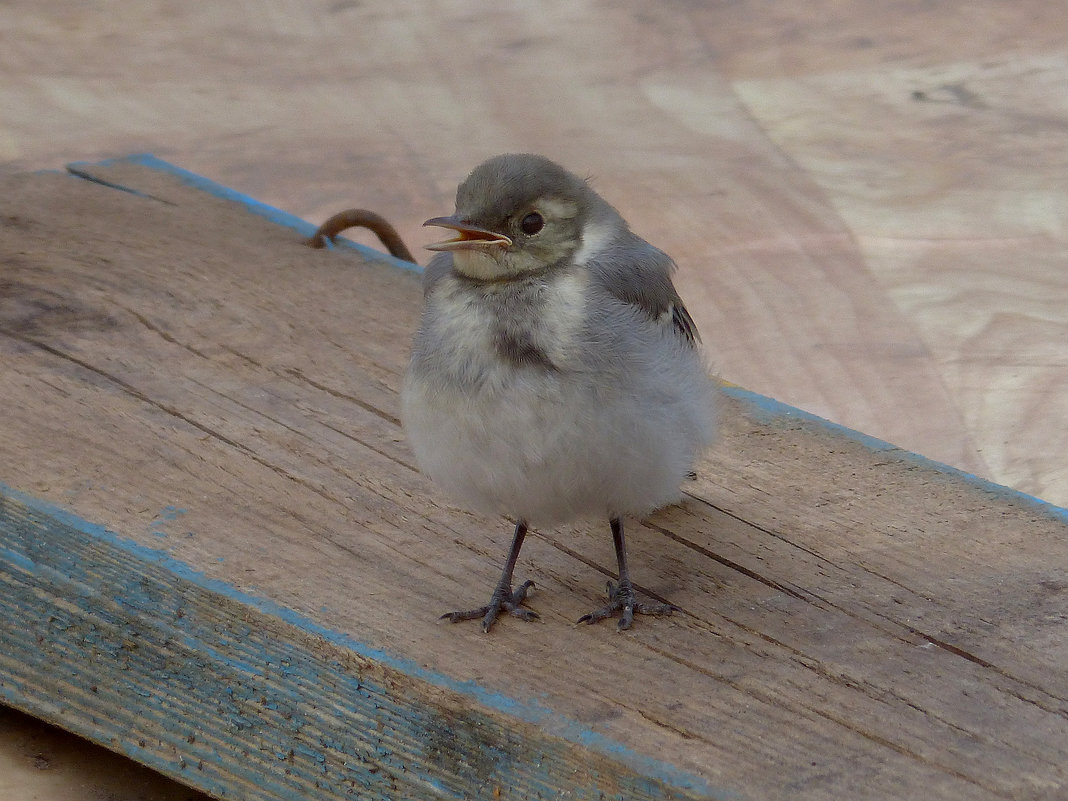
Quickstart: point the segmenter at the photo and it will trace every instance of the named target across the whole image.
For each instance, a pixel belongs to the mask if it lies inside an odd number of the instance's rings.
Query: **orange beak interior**
[[[451,239],[427,245],[426,249],[434,251],[449,251],[493,247],[509,247],[513,241],[505,235],[474,226],[453,216],[428,219],[423,225],[446,228],[456,232],[456,236]]]

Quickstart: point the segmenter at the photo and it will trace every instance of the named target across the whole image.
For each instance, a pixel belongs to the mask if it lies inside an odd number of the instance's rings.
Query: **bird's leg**
[[[487,634],[502,611],[526,621],[532,621],[540,618],[535,611],[521,607],[529,589],[535,586],[533,581],[526,581],[513,593],[511,586],[513,573],[527,530],[527,523],[523,520],[519,520],[516,525],[508,558],[500,579],[487,605],[471,610],[446,613],[440,619],[455,623],[461,621],[482,618],[482,628]]]
[[[622,523],[619,518],[611,518],[610,523],[617,560],[619,583],[607,582],[609,601],[607,605],[580,618],[578,622],[591,624],[612,616],[618,611],[622,614],[617,626],[617,630],[625,630],[631,627],[635,613],[658,616],[669,615],[675,611],[681,611],[679,607],[669,603],[650,604],[637,602],[634,588],[629,576]]]

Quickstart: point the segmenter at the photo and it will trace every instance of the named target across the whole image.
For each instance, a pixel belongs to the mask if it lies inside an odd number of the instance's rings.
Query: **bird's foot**
[[[496,621],[499,615],[503,612],[526,621],[536,621],[540,616],[532,610],[521,606],[529,590],[535,587],[534,582],[528,580],[513,592],[508,584],[498,585],[487,605],[471,610],[450,612],[441,616],[439,620],[447,620],[452,623],[480,618],[482,619],[482,630],[487,633]]]
[[[577,622],[591,624],[613,616],[618,612],[622,614],[616,628],[621,631],[630,628],[635,614],[658,616],[666,616],[682,609],[670,603],[637,603],[635,590],[628,578],[617,583],[608,580],[607,585],[609,601],[605,606],[581,617]]]

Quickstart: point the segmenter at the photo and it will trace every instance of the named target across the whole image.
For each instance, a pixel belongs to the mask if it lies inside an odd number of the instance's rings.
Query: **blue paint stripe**
[[[1036,497],[992,482],[967,472],[900,448],[877,438],[859,432],[771,398],[739,387],[727,386],[723,391],[749,405],[755,418],[764,420],[783,419],[803,420],[859,443],[875,452],[893,451],[905,461],[958,479],[996,497],[1030,506],[1055,519],[1068,523],[1068,510]],[[280,225],[296,230],[306,236],[314,234],[316,227],[289,213],[260,202],[251,197],[160,159],[148,152],[93,163],[77,162],[71,165],[107,166],[118,163],[131,163],[174,175],[192,187],[245,206],[254,212]],[[422,272],[422,267],[339,237],[338,242],[357,250],[367,258],[387,262],[406,270]]]
[[[905,461],[958,479],[996,497],[1030,506],[1055,519],[1068,523],[1068,510],[1036,497],[992,482],[970,473],[905,450],[879,439],[859,432],[771,398],[739,387],[724,387],[725,393],[746,403],[758,420],[788,419],[803,420],[859,443],[875,452],[893,451]],[[94,163],[80,162],[71,165],[107,166],[119,163],[131,163],[173,175],[192,187],[216,196],[245,206],[250,210],[278,224],[295,230],[308,237],[315,233],[315,226],[289,213],[260,202],[249,196],[165,161],[149,153],[141,153]],[[338,237],[338,243],[355,249],[367,258],[388,263],[409,271],[423,272],[421,267],[349,240]]]
[[[276,224],[296,231],[305,237],[310,237],[318,230],[316,226],[290,213],[261,202],[249,196],[161,159],[150,153],[142,153],[96,162],[74,162],[67,167],[74,171],[87,167],[107,167],[119,164],[133,164],[172,175],[191,187],[216,197],[242,205],[252,212],[267,219]],[[422,267],[342,237],[337,237],[335,241],[337,245],[356,250],[366,259],[386,263],[410,271],[421,273]],[[134,188],[108,183],[118,188],[138,194],[145,194]]]
[[[860,444],[874,452],[892,452],[905,463],[928,469],[946,475],[978,489],[996,498],[1030,507],[1044,515],[1064,523],[1068,523],[1068,510],[1036,497],[996,483],[959,469],[906,450],[872,436],[867,435],[760,394],[734,386],[727,386],[722,389],[728,396],[738,399],[748,406],[753,417],[759,421],[768,422],[787,420],[796,420],[815,425],[834,435],[838,435]]]
[[[124,538],[101,526],[87,521],[67,510],[0,483],[0,495],[9,497],[37,513],[51,518],[89,537],[96,538],[137,558],[161,566],[178,578],[272,616],[335,645],[430,684],[467,697],[487,708],[535,725],[550,734],[618,760],[640,774],[673,787],[713,798],[731,798],[723,790],[711,788],[705,780],[665,762],[640,754],[613,740],[534,702],[517,700],[485,688],[471,680],[458,680],[423,667],[411,660],[391,654],[324,626],[294,611],[267,599],[248,594],[221,580],[211,578],[166,553]]]

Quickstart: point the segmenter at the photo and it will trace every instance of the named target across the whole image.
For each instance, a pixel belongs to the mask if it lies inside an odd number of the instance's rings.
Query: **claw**
[[[442,615],[438,620],[447,620],[452,623],[481,618],[482,622],[481,626],[484,633],[488,633],[502,612],[529,622],[540,620],[539,616],[535,611],[521,606],[527,595],[529,590],[535,588],[534,581],[527,580],[514,593],[508,585],[498,585],[487,605],[471,610],[450,612]]]
[[[607,581],[609,603],[602,607],[581,617],[577,622],[592,624],[613,616],[618,612],[621,614],[616,630],[623,631],[630,628],[635,614],[658,616],[666,616],[682,609],[670,603],[649,604],[645,603],[637,603],[633,586],[628,579],[617,583]]]

